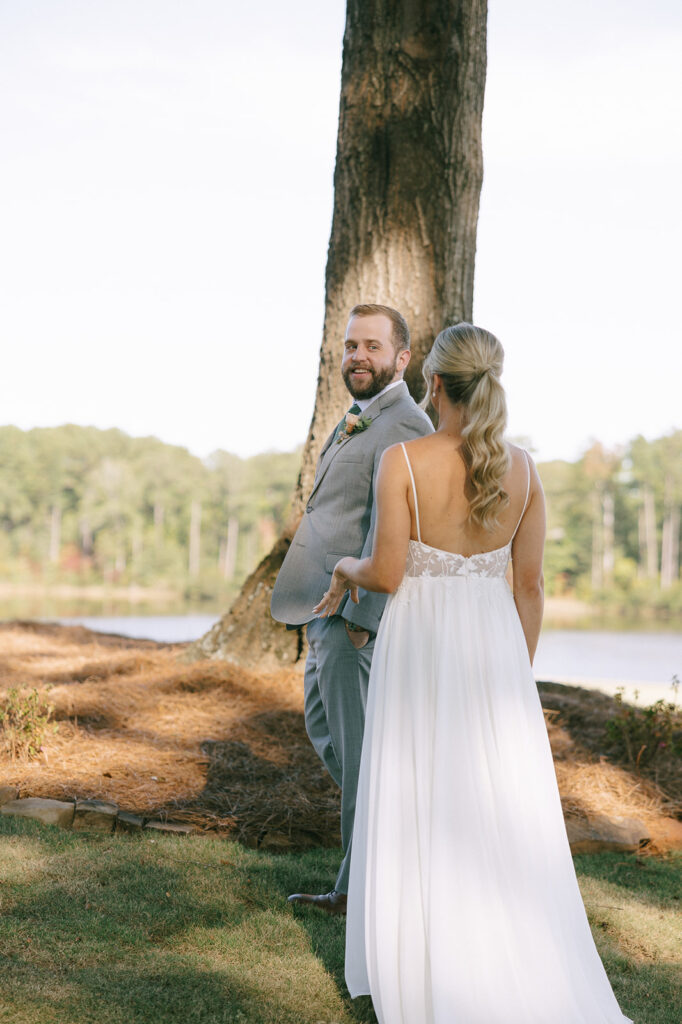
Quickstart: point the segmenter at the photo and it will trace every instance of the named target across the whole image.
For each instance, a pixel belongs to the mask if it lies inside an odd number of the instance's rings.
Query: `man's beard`
[[[375,397],[380,392],[395,378],[397,362],[397,356],[393,366],[377,370],[371,367],[363,367],[370,375],[362,386],[358,387],[352,383],[351,377],[352,367],[342,370],[343,379],[348,390],[354,399],[366,399]]]

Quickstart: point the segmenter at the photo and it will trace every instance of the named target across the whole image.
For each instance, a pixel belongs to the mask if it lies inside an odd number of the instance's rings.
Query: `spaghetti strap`
[[[418,502],[415,482],[411,465],[404,443],[400,442],[404,454],[408,469],[411,481],[414,501],[417,536],[419,542],[421,543],[420,523],[419,516]]]
[[[526,459],[527,475],[527,489],[523,508],[510,542],[511,543],[514,539],[525,513],[528,503],[530,492],[530,462],[528,454],[526,450],[523,451]]]

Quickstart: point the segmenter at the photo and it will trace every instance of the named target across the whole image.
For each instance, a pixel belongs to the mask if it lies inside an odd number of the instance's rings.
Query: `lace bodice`
[[[509,563],[511,551],[511,542],[501,548],[468,556],[435,548],[416,540],[409,540],[405,577],[453,577],[504,578]]]
[[[412,486],[415,515],[415,522],[418,539],[409,541],[405,578],[432,578],[457,577],[489,579],[494,578],[504,578],[510,561],[512,543],[527,507],[530,493],[530,466],[526,452],[527,470],[527,485],[524,506],[511,539],[505,546],[491,551],[476,553],[470,556],[450,552],[425,544],[421,539],[419,508],[416,486],[411,464],[404,443],[401,443]]]

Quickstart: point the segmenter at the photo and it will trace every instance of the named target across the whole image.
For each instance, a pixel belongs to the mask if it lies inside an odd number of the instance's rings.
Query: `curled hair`
[[[360,317],[382,315],[388,318],[392,325],[392,342],[396,352],[410,349],[410,332],[406,321],[402,314],[393,308],[376,303],[366,303],[356,305],[350,310],[349,319],[355,316]]]
[[[501,344],[490,332],[468,323],[462,322],[444,329],[436,338],[422,368],[428,390],[421,406],[428,406],[434,372],[441,376],[445,391],[451,402],[463,408],[462,453],[467,473],[466,492],[469,499],[469,524],[491,530],[497,525],[499,513],[509,505],[509,496],[502,486],[502,482],[510,467],[510,456],[503,439],[507,418],[506,396],[500,381],[504,356]]]

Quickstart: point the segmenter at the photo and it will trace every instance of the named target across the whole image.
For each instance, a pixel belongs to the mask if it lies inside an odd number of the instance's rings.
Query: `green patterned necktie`
[[[360,406],[355,402],[354,402],[337,426],[335,431],[333,440],[337,439],[342,430],[345,426],[347,415],[359,415],[361,411]]]

